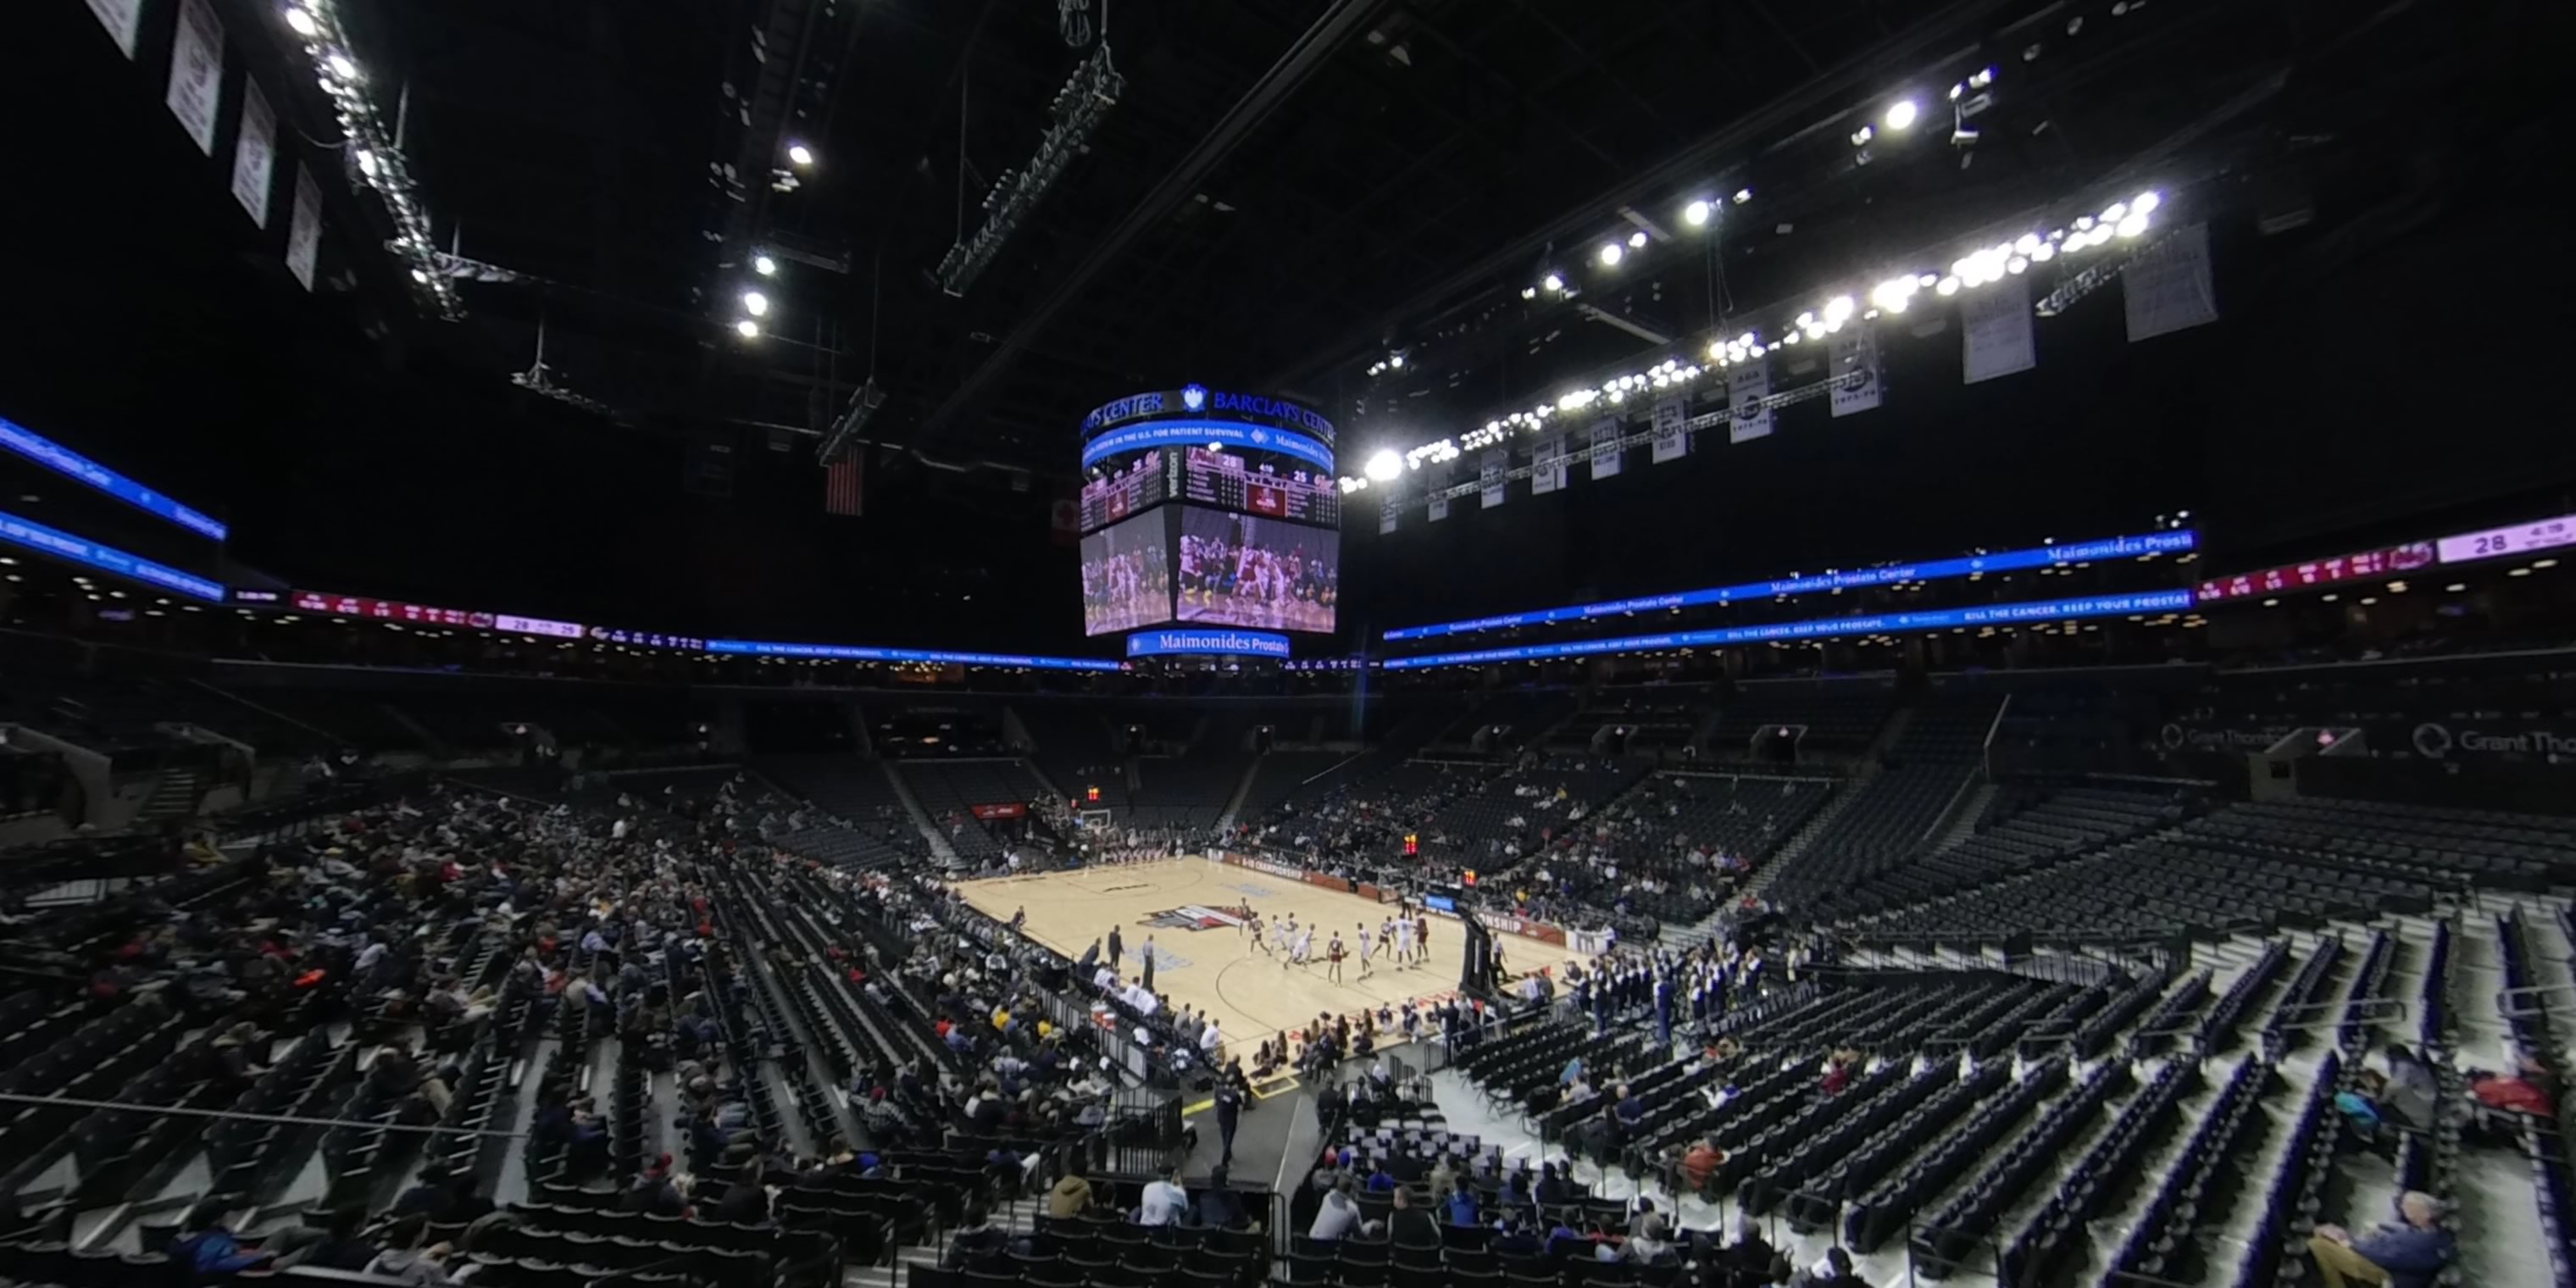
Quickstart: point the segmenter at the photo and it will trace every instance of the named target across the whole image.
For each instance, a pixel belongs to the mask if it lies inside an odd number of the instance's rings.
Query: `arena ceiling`
[[[1459,558],[1509,560],[1522,581],[1473,591],[1499,605],[1888,554],[1893,538],[1818,520],[1820,493],[1904,531],[1903,552],[2028,536],[2049,479],[2081,478],[2060,508],[2139,518],[2243,491],[2243,524],[2280,518],[2264,480],[2343,471],[2306,497],[2459,502],[2486,485],[2418,459],[2392,481],[2367,469],[2415,431],[2382,407],[2368,382],[2279,376],[2284,367],[2457,370],[2482,359],[2473,329],[2410,330],[2406,318],[2473,306],[2507,334],[2563,333],[2547,283],[2493,300],[2465,267],[2547,220],[2566,107],[2545,59],[2564,6],[2308,0],[1737,0],[1237,0],[1089,3],[1071,43],[1058,0],[711,0],[640,17],[570,0],[338,0],[460,278],[461,320],[439,320],[388,253],[383,205],[351,183],[303,55],[271,0],[214,0],[235,66],[272,88],[324,195],[324,279],[307,293],[161,104],[166,45],[123,60],[80,3],[12,9],[0,72],[53,92],[44,127],[0,131],[8,172],[45,180],[18,204],[17,298],[43,303],[0,358],[0,407],[234,519],[237,557],[336,589],[445,601],[467,580],[516,610],[624,620],[660,597],[673,628],[830,632],[891,642],[1019,645],[1073,620],[1068,562],[1046,540],[1046,501],[1065,485],[1084,408],[1186,378],[1306,398],[1341,422],[1346,473],[1369,451],[1440,437],[1725,320],[1761,314],[1864,266],[2142,183],[2191,184],[2213,222],[2226,321],[2151,352],[2065,327],[2035,379],[1962,391],[1938,343],[1894,361],[1886,420],[1823,439],[1785,432],[1753,474],[1726,460],[1642,476],[1601,506],[1576,495],[1370,548],[1372,525],[1349,525],[1391,621]],[[1104,37],[1124,85],[1079,154],[962,294],[942,290],[937,269],[1002,172],[1030,164],[1056,92]],[[886,398],[870,420],[867,521],[822,520],[812,450],[872,371]],[[2474,436],[2519,421],[2504,407],[2445,419],[2442,446],[2537,482],[2571,472]],[[2011,532],[1929,526],[1975,506],[1949,497],[1896,506],[1937,465],[1943,484],[2011,499]],[[2422,227],[2450,226],[2451,250],[2403,268],[2339,272]],[[1972,146],[1954,142],[1948,88],[1996,68]],[[2329,280],[2352,335],[2265,308]],[[759,252],[779,260],[760,340],[733,333]],[[1908,137],[1852,144],[1900,96],[1925,109]],[[683,494],[707,450],[734,460],[723,496]],[[1610,272],[1595,250],[1647,226],[1654,241]],[[2510,399],[2508,382],[2445,381],[2445,399]],[[1696,196],[1723,198],[1710,230],[1679,225]],[[542,352],[550,400],[513,386]],[[1712,488],[1738,519],[1709,539]],[[809,171],[783,165],[791,141],[814,150]],[[1532,290],[1553,269],[1573,291]]]
[[[1073,418],[1105,397],[1186,377],[1301,393],[1347,422],[1467,420],[1533,386],[1793,292],[1859,254],[1962,233],[1995,216],[2065,200],[2282,74],[2299,39],[2295,10],[2183,0],[2122,4],[1896,0],[1674,4],[1661,0],[1352,0],[1084,6],[1076,31],[1051,0],[754,0],[686,8],[675,21],[620,22],[602,5],[388,2],[355,11],[353,31],[409,90],[409,151],[453,250],[524,278],[461,288],[476,337],[515,370],[534,356],[541,321],[550,373],[627,422],[697,434],[825,427],[872,371],[887,397],[866,435],[937,459],[1062,472]],[[936,269],[1003,171],[1029,166],[1054,96],[1094,43],[1106,42],[1124,88],[1082,150],[962,296],[941,290]],[[1757,194],[1720,232],[1565,298],[1519,298],[1551,265],[1579,263],[1628,210],[1677,235],[1680,201],[1746,186]],[[1923,138],[1855,167],[1847,133],[1897,94],[1928,104]],[[1975,147],[1950,147],[1943,88],[1987,65],[2004,69]],[[2191,143],[2190,164],[2220,169],[2260,117],[2231,116]],[[731,334],[747,284],[775,301],[758,342]],[[1371,380],[1365,369],[1397,348],[1415,357],[1409,378]],[[818,164],[797,173],[781,159],[791,142],[810,146]],[[759,282],[750,257],[775,247],[783,272]]]

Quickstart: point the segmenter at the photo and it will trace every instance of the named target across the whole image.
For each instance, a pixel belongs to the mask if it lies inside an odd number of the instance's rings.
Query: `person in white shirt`
[[[1103,965],[1096,970],[1092,978],[1095,988],[1105,993],[1114,989],[1120,984],[1115,970],[1111,966]]]
[[[1414,923],[1409,919],[1399,919],[1396,923],[1396,959],[1401,962],[1410,962],[1414,955]]]
[[[1189,1211],[1190,1201],[1187,1191],[1179,1182],[1179,1169],[1174,1169],[1170,1174],[1145,1186],[1135,1220],[1137,1224],[1147,1226],[1180,1225]]]
[[[1292,958],[1297,965],[1303,966],[1307,964],[1310,956],[1313,936],[1312,927],[1299,930],[1293,949]]]
[[[1359,924],[1356,936],[1361,978],[1366,979],[1371,973],[1375,944],[1364,923]]]
[[[1309,1237],[1316,1240],[1339,1240],[1357,1232],[1360,1221],[1360,1209],[1352,1193],[1352,1181],[1345,1176],[1325,1195],[1310,1229]]]

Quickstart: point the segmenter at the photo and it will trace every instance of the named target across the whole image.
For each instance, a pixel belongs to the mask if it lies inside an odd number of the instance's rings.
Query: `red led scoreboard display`
[[[2196,597],[2202,601],[2222,600],[2295,591],[2349,581],[2399,575],[2431,566],[2437,557],[2433,543],[2419,542],[2272,568],[2201,582]]]

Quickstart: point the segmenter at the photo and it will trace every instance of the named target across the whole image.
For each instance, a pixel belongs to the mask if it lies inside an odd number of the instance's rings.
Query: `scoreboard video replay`
[[[1175,391],[1132,394],[1095,408],[1082,422],[1082,464],[1086,476],[1078,501],[1086,633],[1103,634],[1177,620],[1276,630],[1330,631],[1338,594],[1339,491],[1334,470],[1334,427],[1319,412],[1276,398],[1227,392],[1193,384]]]

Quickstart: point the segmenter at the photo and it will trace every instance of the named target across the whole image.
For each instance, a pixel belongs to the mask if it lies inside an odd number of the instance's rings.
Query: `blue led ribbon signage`
[[[1215,390],[1193,383],[1177,391],[1139,393],[1108,402],[1088,413],[1081,426],[1086,434],[1130,421],[1165,415],[1229,414],[1265,419],[1300,427],[1329,444],[1335,440],[1335,427],[1325,416],[1303,405],[1272,397]]]
[[[1964,626],[1981,626],[2187,610],[2195,604],[2191,590],[2178,589],[2138,593],[1810,620],[1777,624],[1529,645],[1385,660],[1383,667],[1390,670],[1521,661],[1685,647],[1723,646],[1865,634],[1890,634]]]
[[[1381,638],[1389,642],[1711,604],[1723,604],[1789,595],[1956,577],[2136,556],[2190,551],[2196,547],[2196,531],[2185,529],[1996,553],[1789,578],[1518,613],[1385,631]]]
[[[10,421],[0,417],[0,446],[29,460],[158,517],[218,542],[225,540],[229,531],[225,524]]]
[[[1221,655],[1284,658],[1290,657],[1291,643],[1288,635],[1262,631],[1173,629],[1135,632],[1127,637],[1127,654],[1130,658],[1166,655]]]
[[[1285,429],[1226,421],[1187,419],[1147,422],[1103,433],[1085,444],[1080,462],[1085,469],[1108,457],[1149,448],[1218,445],[1239,450],[1271,452],[1290,456],[1328,474],[1335,470],[1333,449],[1316,439]]]
[[[924,663],[1071,671],[1120,671],[1126,664],[1113,660],[1027,655],[881,648],[839,645],[762,642],[718,639],[707,641],[706,650],[712,653],[904,663]]]
[[[226,593],[223,585],[0,511],[0,540],[109,574],[215,603],[225,602]]]

